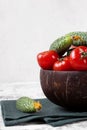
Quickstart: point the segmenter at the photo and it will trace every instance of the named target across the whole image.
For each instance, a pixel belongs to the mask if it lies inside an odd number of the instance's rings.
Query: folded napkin
[[[11,126],[16,125],[22,123],[38,121],[39,122],[43,121],[43,122],[53,126],[55,126],[53,127],[60,126],[65,124],[74,123],[72,122],[87,120],[87,112],[81,112],[71,111],[64,109],[64,108],[54,104],[47,99],[37,99],[41,102],[42,106],[42,109],[40,111],[32,113],[24,113],[20,111],[19,112],[16,108],[16,100],[7,100],[1,101],[1,106],[2,114],[5,125],[6,126]]]

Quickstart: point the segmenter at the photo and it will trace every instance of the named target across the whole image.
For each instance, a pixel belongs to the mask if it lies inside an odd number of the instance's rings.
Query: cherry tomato
[[[70,54],[70,62],[72,67],[76,70],[87,70],[87,47],[85,46],[79,46],[73,50],[72,51]]]
[[[37,60],[40,67],[44,69],[48,69],[48,70],[53,68],[53,65],[56,60],[57,62],[57,60],[59,57],[56,51],[52,50],[48,50],[50,51],[45,51],[38,54],[37,56]]]
[[[67,71],[72,70],[71,63],[70,65],[69,57],[67,56],[62,59],[57,60],[54,64],[53,66],[53,70],[58,71]]]

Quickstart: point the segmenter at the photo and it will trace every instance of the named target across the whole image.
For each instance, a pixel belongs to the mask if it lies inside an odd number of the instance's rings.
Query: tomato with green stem
[[[69,56],[67,56],[65,57],[60,59],[55,62],[53,66],[53,70],[58,71],[68,71],[72,70],[72,68],[69,60]]]
[[[79,71],[80,70],[87,70],[87,47],[85,46],[79,46],[75,48],[75,50],[74,48],[70,54],[70,61],[72,68]]]

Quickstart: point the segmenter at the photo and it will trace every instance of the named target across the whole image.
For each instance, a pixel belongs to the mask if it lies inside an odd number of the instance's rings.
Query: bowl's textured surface
[[[45,70],[41,69],[40,72],[40,81],[42,89],[47,98],[53,102],[54,103],[61,106],[68,108],[81,109],[86,109],[87,111],[87,71],[59,71]]]

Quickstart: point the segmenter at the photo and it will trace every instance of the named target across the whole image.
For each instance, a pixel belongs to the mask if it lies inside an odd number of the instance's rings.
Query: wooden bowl
[[[87,71],[61,71],[45,70],[41,69],[40,72],[40,81],[42,89],[45,95],[48,99],[54,103],[63,107],[69,108],[72,109],[80,109],[78,110],[82,109],[87,110]]]

